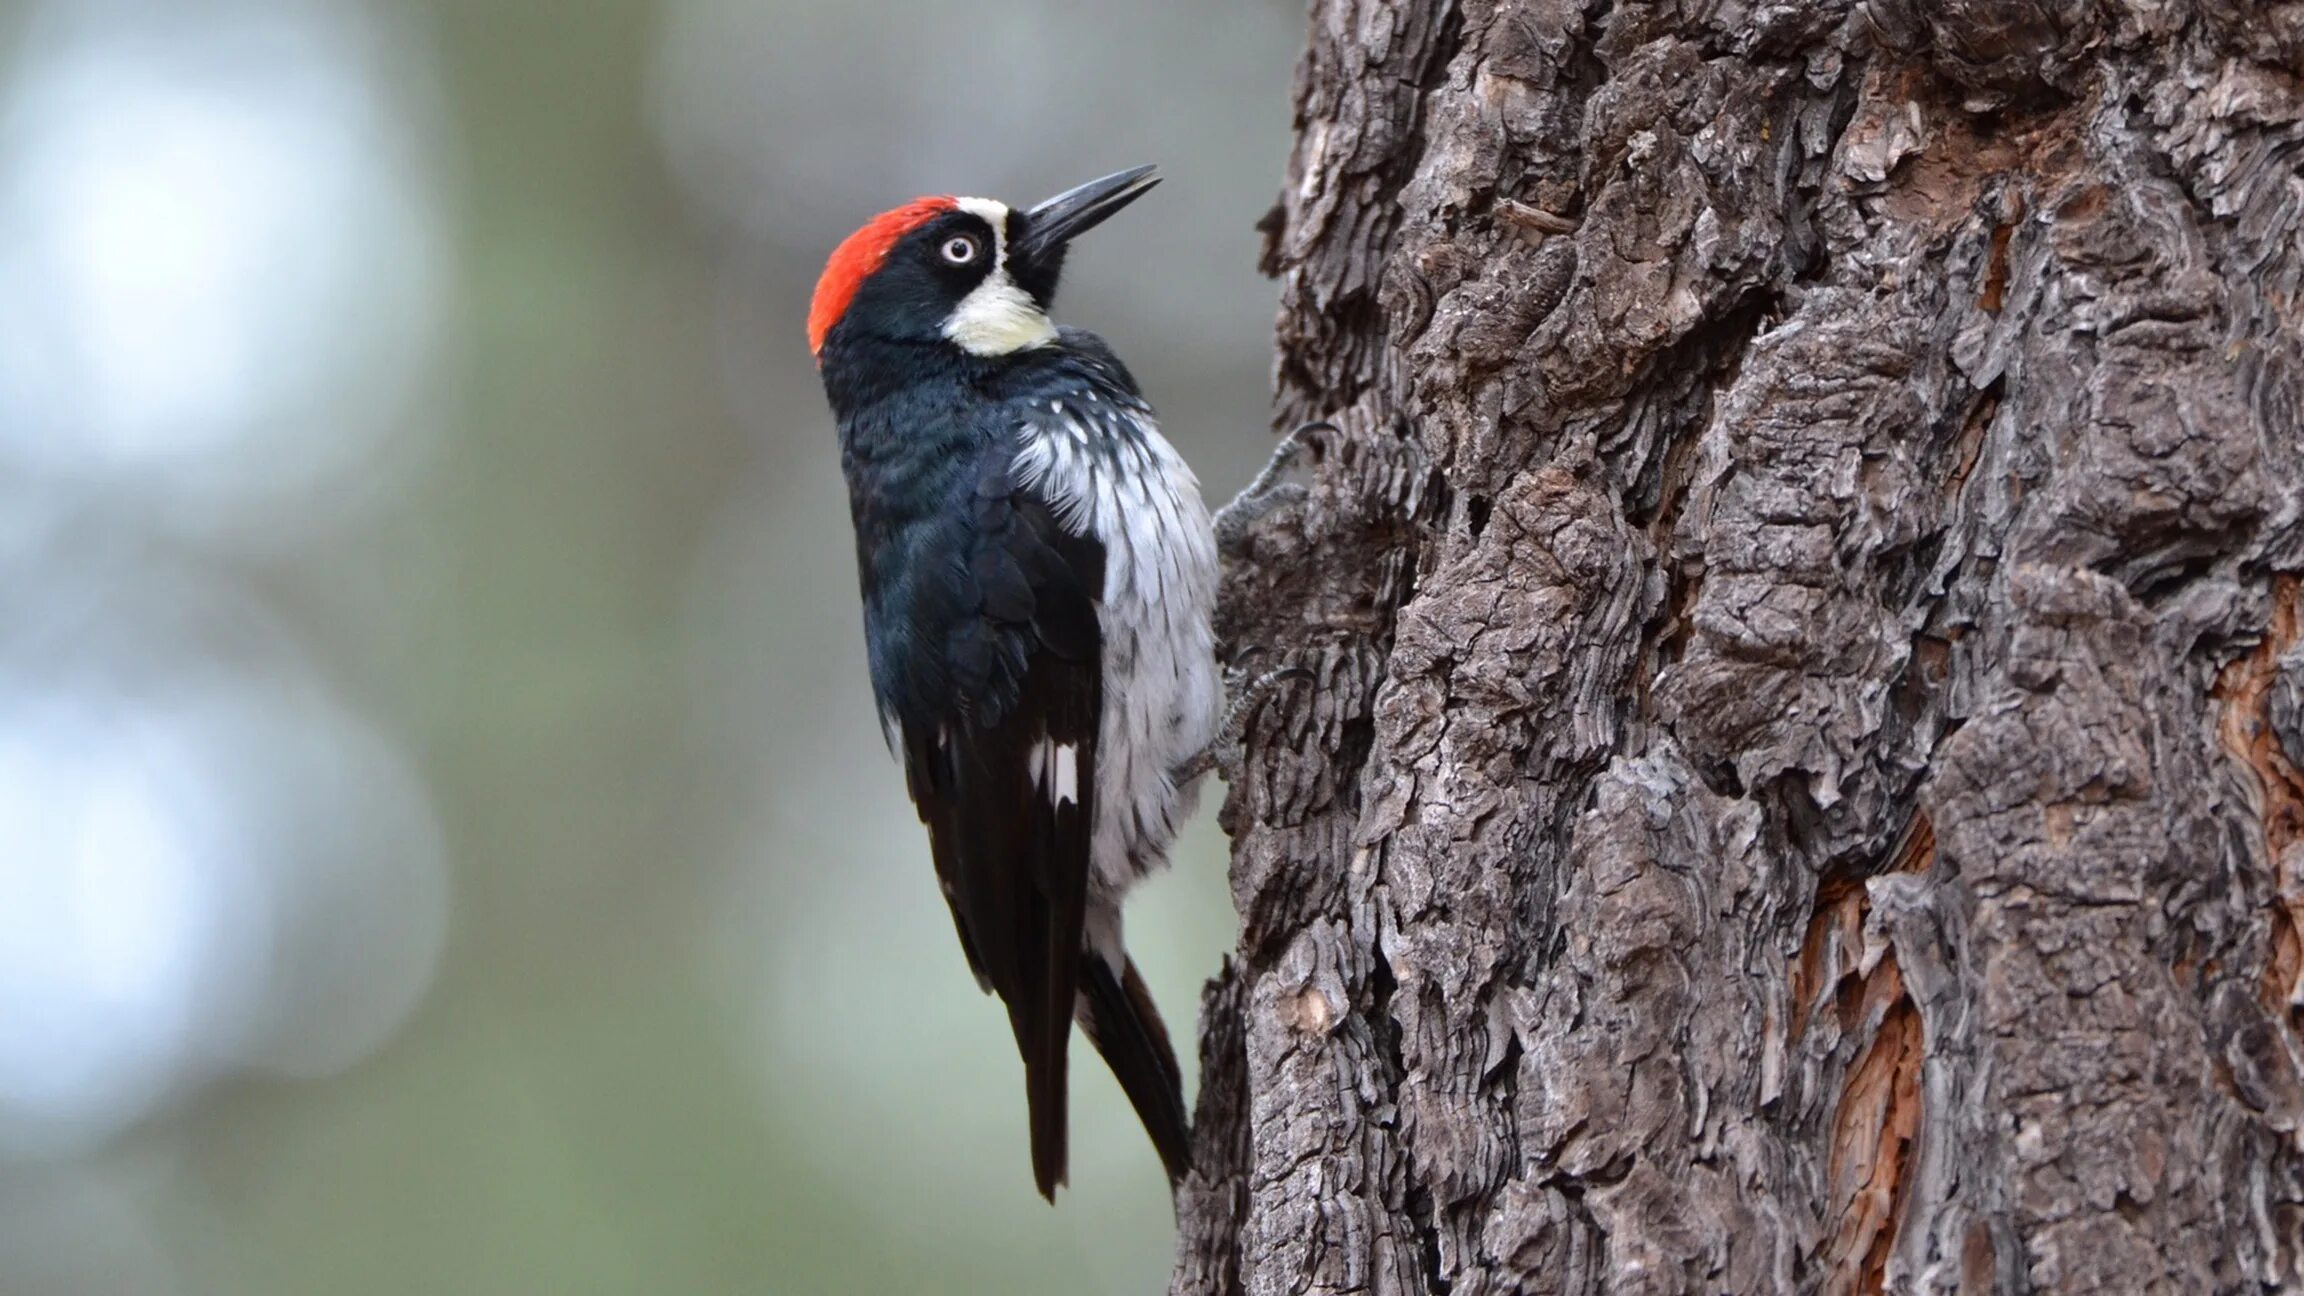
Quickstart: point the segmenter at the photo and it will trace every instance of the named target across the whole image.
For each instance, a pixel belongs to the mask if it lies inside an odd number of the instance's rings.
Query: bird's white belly
[[[1177,788],[1170,773],[1199,752],[1214,737],[1221,701],[1210,623],[1218,570],[1213,529],[1194,474],[1146,418],[1131,418],[1133,435],[1090,446],[1066,427],[1028,430],[1019,460],[1019,479],[1043,490],[1067,526],[1093,534],[1106,548],[1105,580],[1099,611],[1103,642],[1103,702],[1095,775],[1096,805],[1090,911],[1115,909],[1124,890],[1164,862],[1175,835],[1196,804],[1196,788]]]

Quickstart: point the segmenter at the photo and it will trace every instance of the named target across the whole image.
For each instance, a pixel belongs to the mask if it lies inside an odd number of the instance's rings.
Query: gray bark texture
[[[1229,566],[1220,629],[1237,668],[1303,670],[1255,720],[1227,806],[1239,949],[1204,1001],[1197,1169],[1180,1194],[1177,1293],[2304,1292],[2304,605],[2304,4],[2200,0],[1313,0],[1287,189],[1265,228],[1281,295],[1276,378],[1283,421],[1324,417],[1306,493],[1263,518]]]

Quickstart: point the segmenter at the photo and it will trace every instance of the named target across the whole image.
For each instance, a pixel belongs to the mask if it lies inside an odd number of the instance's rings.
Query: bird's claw
[[[1235,552],[1254,523],[1280,505],[1302,499],[1307,492],[1304,486],[1279,480],[1296,465],[1313,433],[1339,431],[1333,423],[1317,420],[1300,424],[1279,441],[1268,461],[1248,485],[1215,515],[1214,524],[1220,552]]]
[[[1213,770],[1220,773],[1228,784],[1233,782],[1242,762],[1245,732],[1264,704],[1272,699],[1280,685],[1294,679],[1311,679],[1311,672],[1299,667],[1287,667],[1264,672],[1245,684],[1228,707],[1215,736],[1202,750],[1173,768],[1170,776],[1176,786],[1183,787]]]

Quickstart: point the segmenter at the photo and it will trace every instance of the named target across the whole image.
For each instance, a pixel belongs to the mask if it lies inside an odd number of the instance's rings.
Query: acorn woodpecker
[[[1175,1183],[1189,1168],[1189,1131],[1178,1063],[1163,1023],[1122,942],[1121,900],[1132,884],[1162,864],[1192,806],[1223,701],[1209,622],[1217,584],[1217,541],[1194,474],[1165,439],[1129,371],[1099,336],[1053,323],[1048,314],[1069,243],[1156,185],[1150,166],[1097,179],[1022,211],[983,197],[924,197],[875,217],[834,250],[813,295],[807,333],[837,425],[856,538],[869,672],[889,744],[900,757],[966,957],[982,988],[1002,998],[1025,1069],[1033,1174],[1045,1198],[1066,1178],[1066,1051],[1075,1019],[1111,1067]]]

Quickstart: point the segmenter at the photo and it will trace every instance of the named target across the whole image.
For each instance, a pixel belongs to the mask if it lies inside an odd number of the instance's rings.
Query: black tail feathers
[[[1105,960],[1092,952],[1083,956],[1080,971],[1080,1024],[1117,1079],[1135,1109],[1161,1159],[1172,1185],[1180,1183],[1191,1167],[1190,1122],[1183,1103],[1180,1068],[1162,1020],[1133,962],[1127,960],[1118,976]]]
[[[1037,1066],[1030,1058],[1026,1063],[1027,1097],[1031,1155],[1036,1185],[1043,1198],[1053,1203],[1056,1188],[1066,1180],[1068,1152],[1067,1109],[1065,1057],[1059,1052],[1051,1063],[1043,1059]]]

